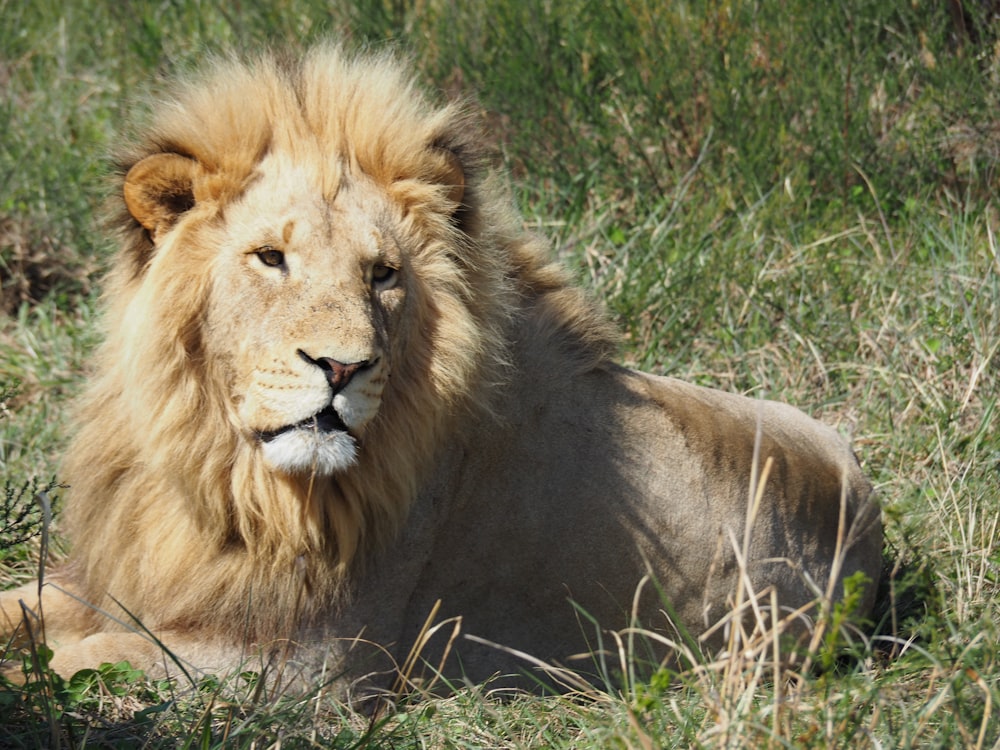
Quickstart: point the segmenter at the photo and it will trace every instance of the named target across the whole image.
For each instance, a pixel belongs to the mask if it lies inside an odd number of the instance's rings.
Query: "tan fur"
[[[170,663],[142,633],[126,635],[106,614],[155,634],[173,653],[201,668],[232,669],[255,653],[290,655],[310,679],[345,664],[349,681],[385,665],[349,640],[360,634],[402,656],[437,599],[444,615],[462,616],[465,631],[546,659],[563,659],[586,648],[589,634],[566,599],[573,599],[606,628],[626,626],[634,589],[647,570],[658,579],[679,623],[697,635],[726,613],[735,585],[753,471],[774,462],[747,548],[749,580],[759,592],[773,585],[783,606],[802,607],[827,583],[859,570],[877,578],[882,534],[868,486],[839,436],[795,410],[624,370],[609,363],[616,344],[603,317],[524,230],[497,179],[484,169],[479,137],[458,107],[432,107],[390,56],[354,56],[323,45],[298,60],[218,61],[155,108],[146,134],[121,161],[120,249],[106,286],[106,339],[80,410],[80,426],[64,470],[72,487],[62,525],[73,544],[70,563],[56,573],[42,604],[58,670],[129,658],[147,670]],[[462,668],[475,680],[518,665],[498,651],[461,641]],[[329,448],[325,432],[301,428],[331,400],[352,437]],[[360,362],[340,398],[332,396],[322,361]],[[36,605],[32,586],[0,597],[10,628],[20,619],[19,599]],[[658,596],[646,596],[638,613],[650,627],[666,627]]]

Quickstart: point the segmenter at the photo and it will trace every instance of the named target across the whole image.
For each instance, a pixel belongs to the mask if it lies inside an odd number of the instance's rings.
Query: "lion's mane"
[[[419,92],[404,67],[390,55],[349,55],[336,46],[322,46],[292,62],[268,54],[248,61],[225,59],[206,67],[212,72],[175,82],[117,163],[121,179],[139,160],[157,153],[178,153],[196,160],[211,176],[198,189],[222,206],[241,195],[269,151],[314,148],[350,161],[408,210],[403,230],[412,241],[418,313],[393,345],[399,349],[383,402],[354,467],[331,477],[293,476],[274,471],[257,459],[236,426],[213,352],[206,348],[201,321],[214,296],[211,245],[161,254],[118,197],[113,222],[122,240],[105,288],[104,343],[78,415],[79,429],[64,468],[73,490],[62,524],[74,547],[70,576],[84,586],[83,595],[102,608],[116,612],[118,601],[151,628],[204,631],[242,640],[279,636],[342,596],[352,568],[398,527],[440,444],[469,418],[490,410],[490,394],[509,377],[508,350],[526,299],[535,307],[531,318],[555,331],[583,368],[606,357],[615,344],[603,317],[568,281],[520,224],[503,185],[485,174],[483,141],[464,107],[435,105]],[[445,210],[444,189],[436,183],[442,149],[458,157],[466,187],[458,211]]]

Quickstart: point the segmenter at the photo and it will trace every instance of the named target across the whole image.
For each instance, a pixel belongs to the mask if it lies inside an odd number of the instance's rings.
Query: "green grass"
[[[606,303],[626,334],[625,362],[710,385],[788,400],[850,434],[884,502],[889,549],[917,593],[884,632],[901,640],[892,656],[860,647],[861,658],[824,671],[797,672],[773,659],[772,643],[758,637],[743,658],[655,676],[580,697],[523,697],[500,703],[471,688],[449,699],[419,701],[372,724],[327,697],[264,700],[248,687],[149,685],[128,670],[107,668],[63,683],[51,675],[27,689],[0,691],[0,746],[49,746],[438,747],[992,747],[1000,738],[1000,545],[997,520],[1000,509],[1000,215],[995,194],[999,150],[997,25],[983,14],[988,4],[966,3],[963,24],[948,14],[948,3],[709,2],[485,0],[468,6],[437,0],[334,4],[310,0],[234,4],[230,11],[199,2],[0,2],[0,387],[20,386],[0,399],[0,474],[9,488],[52,481],[69,431],[69,405],[97,336],[95,292],[111,243],[100,227],[108,152],[160,75],[195,64],[211,50],[302,43],[333,32],[375,46],[389,41],[409,49],[427,81],[448,93],[473,97],[494,140],[497,162],[509,170],[527,222],[552,238],[556,252]],[[30,575],[34,541],[9,547],[1,564],[9,581]],[[832,622],[808,658],[820,662],[839,652],[849,632]]]

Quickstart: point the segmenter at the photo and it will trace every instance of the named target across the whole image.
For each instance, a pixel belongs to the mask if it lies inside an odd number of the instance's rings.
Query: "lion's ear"
[[[448,199],[457,206],[461,206],[465,191],[465,170],[457,154],[450,149],[439,147],[438,151],[443,156],[443,167],[440,178],[441,184],[449,188]]]
[[[173,153],[159,153],[144,158],[131,167],[126,176],[123,189],[126,206],[131,215],[150,232],[154,239],[173,225],[182,214],[194,206],[194,180],[199,167],[195,160]]]

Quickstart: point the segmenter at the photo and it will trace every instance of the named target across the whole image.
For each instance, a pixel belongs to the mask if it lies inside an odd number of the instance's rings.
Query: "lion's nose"
[[[356,372],[364,367],[368,366],[369,362],[365,361],[349,363],[344,363],[329,357],[313,358],[302,350],[298,350],[298,354],[306,361],[322,370],[335,395],[345,387]]]

